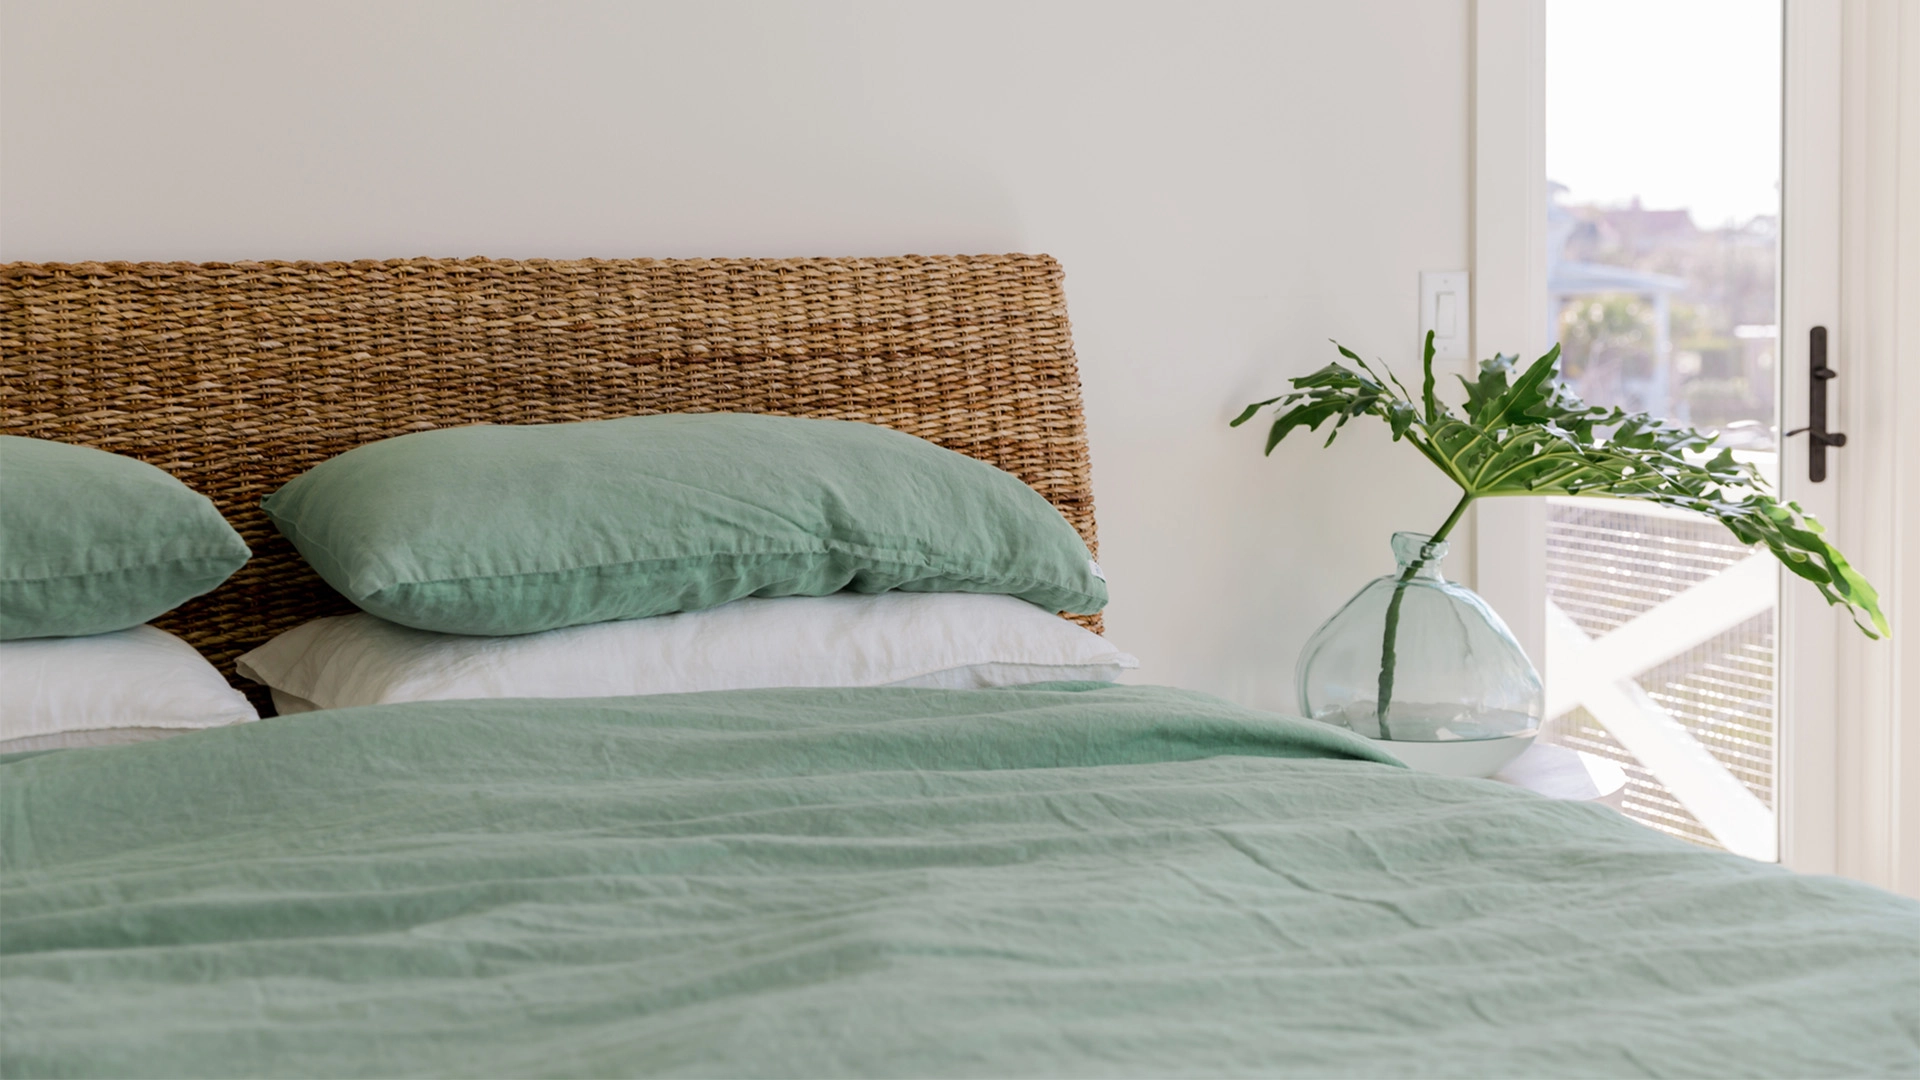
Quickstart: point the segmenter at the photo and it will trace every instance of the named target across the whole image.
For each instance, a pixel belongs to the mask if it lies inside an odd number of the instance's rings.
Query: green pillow
[[[437,632],[498,636],[710,607],[748,596],[801,596],[894,590],[999,593],[1021,597],[1050,610],[1089,614],[1105,606],[1106,587],[1076,531],[1043,497],[1007,472],[904,433],[861,423],[739,414],[673,414],[559,425],[458,427],[405,435],[355,448],[295,479],[264,500],[264,510],[322,577],[362,609],[393,622]]]
[[[220,584],[248,560],[250,549],[210,501],[154,465],[97,449],[22,437],[0,436],[0,640],[105,633],[139,625]]]

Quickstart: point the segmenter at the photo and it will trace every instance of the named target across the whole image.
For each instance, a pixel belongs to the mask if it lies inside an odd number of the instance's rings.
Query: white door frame
[[[1895,632],[1891,642],[1871,643],[1842,623],[1837,644],[1836,785],[1834,868],[1838,872],[1920,898],[1920,549],[1920,437],[1911,418],[1920,407],[1920,7],[1908,0],[1821,0],[1840,7],[1836,61],[1839,65],[1839,315],[1844,327],[1831,361],[1839,373],[1830,404],[1850,442],[1840,454],[1839,513],[1847,528],[1843,548],[1879,590]],[[1786,0],[1789,12],[1807,0]]]
[[[1839,0],[1786,0],[1784,5],[1783,140],[1778,357],[1782,430],[1805,426],[1808,413],[1809,330],[1818,325],[1828,328],[1830,364],[1838,364],[1836,345],[1851,335],[1840,314],[1840,244],[1841,26]],[[1837,869],[1838,807],[1838,701],[1836,667],[1844,620],[1816,591],[1787,577],[1782,582],[1776,616],[1776,679],[1780,690],[1777,715],[1776,794],[1783,865],[1806,872],[1832,873]],[[1780,492],[1826,524],[1843,550],[1850,545],[1840,515],[1840,491],[1863,447],[1858,442],[1828,453],[1828,481],[1812,484],[1807,475],[1808,439],[1803,435],[1781,441]],[[1849,371],[1829,397],[1842,397],[1859,374]],[[1841,417],[1829,402],[1829,424],[1845,432]]]
[[[1519,353],[1525,361],[1541,354],[1549,345],[1546,317],[1545,0],[1473,0],[1472,7],[1472,306],[1470,356],[1478,358],[1500,353]],[[1546,505],[1540,498],[1478,500],[1474,508],[1474,587],[1502,616],[1537,668],[1546,671]]]
[[[1827,522],[1837,542],[1880,590],[1898,634],[1904,611],[1920,619],[1920,534],[1920,438],[1897,422],[1920,407],[1920,9],[1899,0],[1784,0],[1787,40],[1783,200],[1782,414],[1792,427],[1804,424],[1807,328],[1828,326],[1831,364],[1842,373],[1831,394],[1829,423],[1850,436],[1847,449],[1831,453],[1828,483],[1806,482],[1804,439],[1789,440],[1781,454],[1785,493]],[[1782,862],[1806,872],[1840,872],[1920,896],[1920,669],[1919,626],[1888,644],[1867,642],[1808,585],[1788,576],[1781,589],[1778,795]],[[1544,0],[1471,0],[1473,356],[1519,351],[1529,357],[1545,349]],[[1477,503],[1473,535],[1476,588],[1502,613],[1537,664],[1546,660],[1544,501],[1513,499]]]

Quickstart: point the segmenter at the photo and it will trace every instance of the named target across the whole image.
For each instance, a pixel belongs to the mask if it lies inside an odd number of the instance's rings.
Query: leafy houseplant
[[[1722,448],[1715,454],[1712,436],[1643,414],[1586,405],[1558,377],[1559,346],[1519,371],[1516,357],[1499,355],[1482,363],[1476,381],[1460,380],[1467,393],[1462,415],[1436,397],[1432,333],[1425,339],[1423,389],[1417,400],[1382,363],[1385,379],[1354,352],[1335,342],[1338,352],[1360,370],[1336,362],[1291,382],[1293,392],[1251,404],[1230,423],[1239,427],[1269,406],[1278,406],[1264,445],[1268,455],[1295,429],[1333,421],[1328,446],[1347,422],[1364,414],[1387,422],[1394,441],[1407,440],[1462,491],[1459,501],[1427,543],[1441,543],[1475,500],[1493,497],[1575,495],[1640,500],[1697,512],[1716,518],[1746,544],[1765,544],[1789,571],[1813,583],[1832,605],[1845,605],[1859,629],[1873,639],[1890,633],[1875,590],[1824,537],[1822,527],[1794,503],[1774,500],[1757,470]],[[1387,715],[1393,699],[1401,607],[1407,588],[1421,571],[1431,547],[1404,566],[1387,605],[1380,654],[1375,715],[1383,738],[1391,738]]]

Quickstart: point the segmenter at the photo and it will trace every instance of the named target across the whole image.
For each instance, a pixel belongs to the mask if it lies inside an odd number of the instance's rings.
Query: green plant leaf
[[[1463,377],[1459,379],[1467,392],[1467,421],[1478,425],[1486,415],[1488,404],[1504,396],[1508,388],[1508,375],[1518,358],[1497,353],[1493,359],[1482,362],[1477,381],[1470,382]]]
[[[1257,414],[1261,409],[1281,399],[1277,397],[1250,404],[1228,424],[1231,428],[1240,426]]]
[[[1814,585],[1831,604],[1846,607],[1856,625],[1871,638],[1891,632],[1874,588],[1825,537],[1823,527],[1796,504],[1776,501],[1757,470],[1699,431],[1647,415],[1587,405],[1558,378],[1558,345],[1515,375],[1518,357],[1499,355],[1482,363],[1475,380],[1460,379],[1466,393],[1464,421],[1439,402],[1434,392],[1432,333],[1423,347],[1423,386],[1419,406],[1388,368],[1384,379],[1356,354],[1335,342],[1340,355],[1358,366],[1358,371],[1337,362],[1291,381],[1294,392],[1248,406],[1232,423],[1237,427],[1266,407],[1279,405],[1280,413],[1269,430],[1266,451],[1269,455],[1292,430],[1334,421],[1327,444],[1356,416],[1374,416],[1386,422],[1395,440],[1407,440],[1462,490],[1463,501],[1494,497],[1570,495],[1638,500],[1697,512],[1717,519],[1744,544],[1765,546],[1791,572]]]
[[[1291,431],[1302,425],[1314,431],[1327,419],[1343,412],[1343,403],[1336,400],[1321,400],[1293,409],[1276,420],[1269,430],[1265,451],[1269,455]]]
[[[1475,422],[1484,429],[1492,430],[1512,423],[1531,419],[1540,420],[1549,419],[1550,411],[1542,407],[1554,402],[1556,396],[1548,382],[1557,374],[1559,347],[1556,343],[1549,352],[1538,359],[1499,397],[1488,404],[1488,417]]]
[[[1435,376],[1433,366],[1435,351],[1435,331],[1429,329],[1425,339],[1423,351],[1423,367],[1424,375],[1423,390],[1424,422],[1430,425],[1438,420],[1438,409],[1435,393]]]

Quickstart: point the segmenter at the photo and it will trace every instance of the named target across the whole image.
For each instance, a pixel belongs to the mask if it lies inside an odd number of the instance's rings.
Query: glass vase
[[[1301,653],[1296,676],[1302,714],[1379,740],[1428,743],[1497,739],[1536,734],[1542,720],[1544,697],[1541,678],[1502,620],[1473,591],[1444,579],[1440,567],[1449,547],[1420,533],[1398,532],[1391,537],[1397,572],[1371,581],[1313,635]]]

